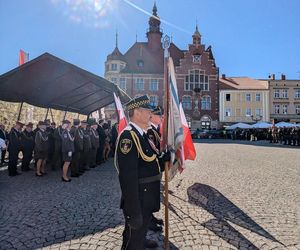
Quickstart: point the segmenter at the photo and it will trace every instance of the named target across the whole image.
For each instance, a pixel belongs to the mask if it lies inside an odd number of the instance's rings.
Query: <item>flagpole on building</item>
[[[169,36],[165,35],[163,39],[164,59],[164,88],[166,95],[164,99],[164,122],[163,141],[165,144],[165,149],[167,149],[168,143],[167,145],[168,131],[168,126],[169,106],[170,96],[169,92],[168,75],[168,62],[169,54],[170,40]],[[164,248],[165,250],[169,250],[169,201],[168,196],[169,190],[168,186],[169,178],[169,162],[166,162],[165,165],[164,176],[165,174],[165,179],[164,194],[165,198],[164,202],[165,206],[165,231]]]

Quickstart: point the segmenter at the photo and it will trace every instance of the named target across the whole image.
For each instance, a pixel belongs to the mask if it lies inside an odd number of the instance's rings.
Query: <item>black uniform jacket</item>
[[[13,152],[20,151],[21,149],[21,132],[18,131],[14,128],[12,128],[10,132],[8,137],[9,141],[8,148],[8,152]]]
[[[160,175],[161,177],[159,162],[156,154],[149,144],[147,136],[142,136],[134,126],[131,125],[125,128],[118,139],[116,150],[116,166],[119,173],[119,180],[122,192],[121,203],[121,207],[126,215],[126,216],[131,217],[137,216],[139,214],[150,213],[158,211],[160,207]]]

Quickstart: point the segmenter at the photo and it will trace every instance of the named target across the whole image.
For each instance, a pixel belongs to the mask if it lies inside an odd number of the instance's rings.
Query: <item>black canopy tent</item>
[[[120,97],[121,102],[128,102],[131,98],[115,84],[101,77],[91,73],[48,53],[45,53],[40,56],[4,74],[0,76],[0,100],[4,101],[13,102],[27,103],[38,107],[55,109],[72,112],[85,115],[89,115],[93,112],[114,102],[113,91]]]

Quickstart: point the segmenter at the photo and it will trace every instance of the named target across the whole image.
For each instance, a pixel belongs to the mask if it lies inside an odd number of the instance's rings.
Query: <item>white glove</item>
[[[70,152],[72,151],[68,152],[68,156],[71,157],[72,157],[72,152]]]

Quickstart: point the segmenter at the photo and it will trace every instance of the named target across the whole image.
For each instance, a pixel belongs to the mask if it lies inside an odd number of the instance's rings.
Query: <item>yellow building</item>
[[[228,125],[234,123],[242,122],[247,123],[254,123],[258,121],[270,122],[269,99],[268,80],[258,80],[247,77],[227,77],[223,74],[219,81],[220,85],[219,94],[219,105],[220,110],[219,115],[220,122],[224,125]]]
[[[289,122],[295,122],[300,123],[300,80],[286,80],[285,75],[281,75],[281,79],[275,79],[275,75],[271,75],[271,79],[269,80],[270,96],[270,118],[276,122],[284,121]]]

